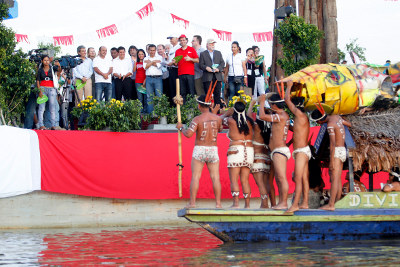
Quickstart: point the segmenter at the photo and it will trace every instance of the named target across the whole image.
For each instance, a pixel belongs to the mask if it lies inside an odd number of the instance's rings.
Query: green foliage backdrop
[[[315,25],[306,23],[303,18],[295,16],[293,14],[280,23],[278,28],[275,30],[275,34],[278,38],[279,43],[283,46],[282,50],[283,54],[283,58],[277,60],[277,62],[285,72],[285,75],[290,75],[301,69],[313,64],[317,64],[320,54],[320,49],[319,45],[320,41],[323,36],[323,32],[319,30]]]

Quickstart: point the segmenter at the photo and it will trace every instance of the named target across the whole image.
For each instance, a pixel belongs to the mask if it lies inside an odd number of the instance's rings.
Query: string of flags
[[[251,39],[255,42],[271,42],[273,38],[272,31],[265,32],[243,33],[236,33],[222,30],[212,29],[208,29],[215,33],[217,38],[221,41],[228,42],[232,41],[234,35]],[[120,29],[124,22],[119,22],[121,23],[114,24],[83,34],[79,34],[79,36],[85,36],[85,41],[89,38],[99,40],[122,33]],[[168,13],[172,23],[179,27],[186,29],[190,27],[205,28],[204,26],[196,25],[188,20],[177,16],[171,13],[165,11],[160,8],[156,11],[163,13]],[[70,46],[75,45],[76,35],[72,34],[70,35],[49,37],[55,46]],[[134,13],[139,21],[143,21],[154,13],[155,9],[150,1],[148,4]],[[33,39],[37,39],[37,37],[26,34],[17,33],[15,36],[17,42],[22,43],[30,44]]]

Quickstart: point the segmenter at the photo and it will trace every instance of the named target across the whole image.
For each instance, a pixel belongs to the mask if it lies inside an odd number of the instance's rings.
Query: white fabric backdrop
[[[0,126],[0,198],[9,197],[27,193],[32,191],[41,189],[41,175],[40,156],[38,136],[34,131],[7,126]]]

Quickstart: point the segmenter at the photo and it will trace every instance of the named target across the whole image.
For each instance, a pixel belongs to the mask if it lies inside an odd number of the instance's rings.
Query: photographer
[[[91,77],[93,73],[93,61],[88,58],[86,58],[86,48],[83,46],[79,46],[77,49],[78,54],[83,62],[84,63],[80,64],[73,69],[73,76],[75,80],[80,80],[85,84],[82,90],[77,90],[77,92],[79,99],[80,100],[76,99],[76,105],[80,101],[87,97],[92,95],[92,82]]]
[[[56,119],[57,113],[57,109],[56,105],[58,105],[57,98],[57,89],[54,87],[58,87],[58,80],[57,75],[55,71],[61,72],[61,68],[58,66],[52,67],[50,64],[50,59],[48,55],[42,55],[42,62],[38,69],[37,82],[37,86],[39,89],[39,97],[43,97],[45,94],[48,98],[50,115],[51,129],[53,130],[60,129],[59,125],[57,125]],[[38,116],[39,123],[39,129],[43,130],[47,128],[44,126],[43,116],[46,106],[46,102],[39,105]]]

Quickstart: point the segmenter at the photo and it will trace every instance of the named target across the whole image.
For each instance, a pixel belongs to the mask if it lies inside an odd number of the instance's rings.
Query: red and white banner
[[[271,30],[270,32],[263,32],[257,33],[253,33],[253,37],[255,42],[261,42],[272,41],[273,37]]]
[[[178,198],[178,147],[176,141],[176,133],[126,133],[83,131],[35,131],[6,126],[0,126],[0,194],[0,198],[26,193],[37,190],[98,197],[134,199],[173,199]],[[220,161],[220,178],[223,198],[231,198],[229,174],[226,166],[227,158],[226,152],[229,147],[229,141],[222,132],[218,137],[218,146]],[[183,174],[182,178],[183,198],[189,198],[190,194],[191,170],[190,165],[195,138],[183,138],[182,142],[183,152]],[[207,168],[204,168],[198,198],[214,198],[212,184]],[[291,178],[294,167],[294,161],[292,157],[287,163],[287,174],[290,194],[294,189],[294,184]],[[387,173],[375,174],[374,188],[379,188],[379,183],[387,180]],[[250,181],[252,196],[259,197],[259,191],[254,180],[251,176]],[[330,188],[328,169],[323,169],[322,176],[326,185]],[[313,127],[309,130],[314,143],[320,127]],[[342,173],[342,182],[345,183],[346,172]],[[368,181],[366,173],[362,178],[362,182]],[[288,133],[288,139],[292,138],[292,132]],[[159,148],[157,153],[153,153],[155,148]]]
[[[98,35],[99,39],[104,38],[109,36],[114,35],[118,33],[118,30],[115,24],[112,24],[112,25],[102,28],[96,31]]]
[[[150,4],[148,4],[144,7],[135,13],[139,16],[140,19],[142,19],[147,16],[149,16],[150,13],[154,11],[153,6],[151,2],[148,3]]]
[[[173,23],[176,23],[183,26],[186,30],[188,26],[189,28],[189,21],[181,18],[171,13],[171,16],[173,20]]]
[[[16,41],[19,43],[22,42],[28,43],[29,44],[30,43],[27,35],[21,34],[15,34]]]
[[[232,32],[225,31],[213,29],[212,30],[217,33],[218,38],[223,41],[232,41]]]
[[[69,45],[73,45],[74,42],[73,35],[68,35],[70,36],[55,36],[53,37],[54,43],[55,46],[62,45],[68,46]]]

